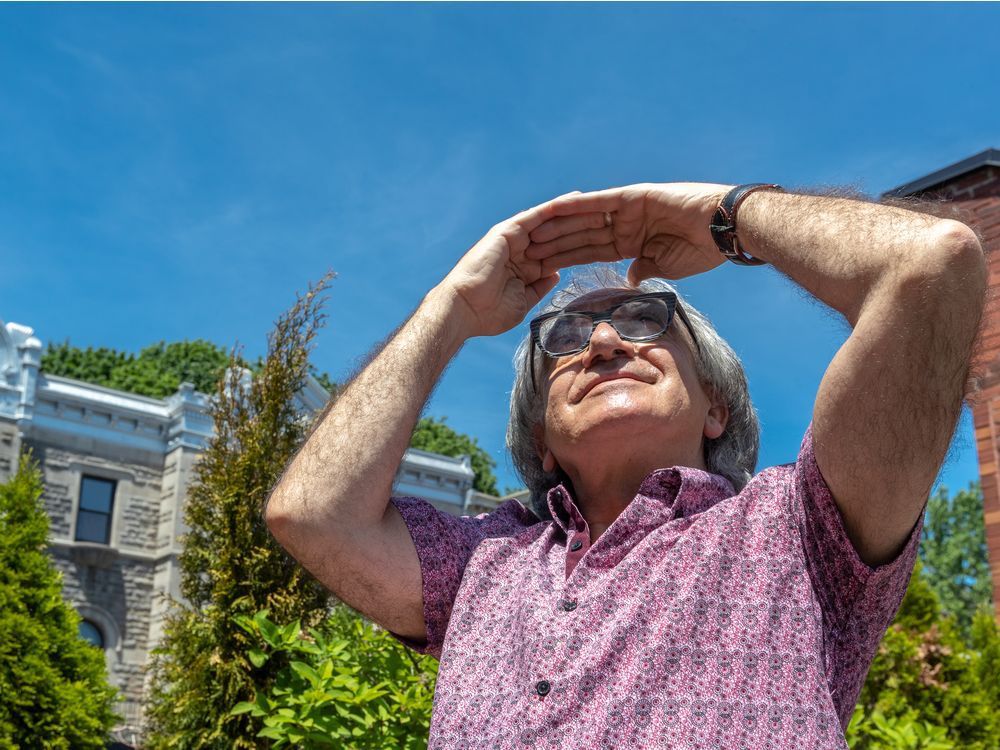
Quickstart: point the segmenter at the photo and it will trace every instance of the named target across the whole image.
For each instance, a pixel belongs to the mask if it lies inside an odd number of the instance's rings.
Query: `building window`
[[[104,638],[99,628],[92,622],[88,620],[81,620],[79,627],[79,636],[84,640],[99,648],[104,648]]]
[[[83,476],[81,484],[80,501],[76,527],[76,540],[104,544],[108,544],[110,540],[111,518],[116,483],[111,480],[87,476]]]

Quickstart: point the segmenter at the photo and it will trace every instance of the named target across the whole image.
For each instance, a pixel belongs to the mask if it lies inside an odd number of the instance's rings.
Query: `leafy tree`
[[[279,662],[255,664],[248,656],[251,636],[238,626],[239,618],[266,609],[281,623],[302,617],[308,627],[318,624],[327,613],[327,592],[284,554],[266,529],[261,513],[270,490],[303,438],[308,423],[296,410],[293,399],[308,373],[308,355],[325,317],[321,312],[323,297],[331,276],[327,275],[278,320],[268,339],[268,353],[259,371],[248,382],[234,353],[226,380],[217,388],[213,412],[215,434],[197,465],[184,512],[189,529],[180,558],[182,602],[175,602],[165,625],[165,636],[153,659],[153,685],[147,709],[151,748],[252,748],[264,746],[255,737],[264,726],[256,716],[228,712],[236,703],[253,699],[257,691],[271,686],[281,666]]]
[[[973,482],[967,490],[962,490],[949,499],[947,488],[941,487],[929,498],[920,550],[920,555],[924,565],[924,574],[937,595],[944,611],[953,616],[963,633],[968,633],[977,610],[982,606],[992,604],[992,583],[985,535],[982,492],[978,482]]]
[[[71,345],[69,341],[49,345],[42,356],[41,369],[48,374],[63,376],[129,392],[161,399],[174,393],[182,382],[191,382],[199,392],[213,393],[230,360],[230,355],[227,350],[203,339],[188,341],[166,343],[162,341],[144,348],[137,355],[108,348],[91,348],[83,349]],[[335,392],[336,385],[329,375],[310,366],[310,372],[331,394]],[[239,358],[240,365],[256,372],[263,368],[264,361],[261,357],[252,363]]]
[[[496,466],[495,460],[478,443],[477,439],[456,431],[446,423],[446,418],[421,418],[418,423],[411,439],[411,447],[452,457],[466,455],[470,456],[472,468],[474,472],[473,486],[477,491],[497,496],[496,478],[493,472]]]
[[[303,633],[299,621],[280,626],[272,622],[264,611],[251,618],[241,618],[238,624],[258,641],[247,655],[256,664],[275,662],[283,665],[270,689],[258,691],[253,701],[242,702],[233,708],[234,715],[249,713],[263,721],[264,727],[259,736],[273,740],[273,747],[348,748],[417,750],[426,747],[438,664],[433,657],[414,655],[391,636],[341,604],[322,625]]]
[[[58,344],[50,344],[42,357],[41,368],[46,373],[68,377],[108,387],[157,398],[163,398],[175,392],[181,382],[192,382],[197,390],[207,393],[214,391],[230,358],[226,350],[202,339],[191,341],[166,343],[162,341],[143,349],[136,355],[106,348],[88,348],[84,350],[71,345],[68,340]]]
[[[113,706],[117,692],[107,684],[104,653],[78,637],[79,615],[63,600],[61,576],[46,551],[50,520],[41,502],[42,484],[39,470],[28,456],[23,456],[16,474],[0,488],[0,748],[49,748],[57,750],[103,748],[116,721]]]

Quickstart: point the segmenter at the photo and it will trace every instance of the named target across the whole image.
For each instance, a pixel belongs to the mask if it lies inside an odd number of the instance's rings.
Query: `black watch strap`
[[[736,222],[737,212],[742,201],[752,192],[763,189],[771,189],[783,192],[783,188],[775,184],[761,183],[751,183],[738,186],[729,191],[722,200],[713,216],[710,228],[714,241],[726,258],[735,263],[748,266],[765,264],[765,261],[750,256],[741,246],[738,239]]]

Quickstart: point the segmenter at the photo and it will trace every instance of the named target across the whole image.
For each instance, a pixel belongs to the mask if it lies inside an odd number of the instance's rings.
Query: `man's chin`
[[[661,434],[664,438],[668,435],[667,421],[663,416],[651,415],[645,410],[615,407],[602,410],[598,418],[587,422],[579,433],[585,440],[596,439],[606,441],[614,439],[616,447],[633,441],[655,439]]]

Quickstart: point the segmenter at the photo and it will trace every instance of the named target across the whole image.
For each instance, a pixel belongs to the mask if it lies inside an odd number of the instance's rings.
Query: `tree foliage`
[[[411,447],[452,457],[466,455],[470,457],[474,476],[473,487],[477,491],[496,496],[498,493],[495,474],[496,462],[478,443],[477,439],[456,431],[446,423],[446,418],[421,418],[418,423],[411,439]]]
[[[184,512],[189,528],[180,557],[182,603],[175,602],[165,624],[165,637],[154,654],[152,692],[147,708],[150,748],[247,748],[264,746],[255,737],[263,727],[259,719],[249,714],[231,715],[229,709],[240,701],[252,700],[258,689],[270,687],[278,673],[278,662],[257,664],[247,657],[251,637],[238,625],[239,618],[266,609],[281,623],[302,617],[308,627],[319,623],[327,611],[327,592],[286,556],[265,528],[262,513],[269,491],[301,442],[309,422],[295,409],[294,397],[304,384],[314,337],[326,318],[321,312],[324,293],[332,276],[328,274],[277,321],[268,338],[267,356],[253,378],[239,368],[239,357],[234,353],[226,379],[218,386],[213,407],[214,436],[197,465]]]
[[[78,637],[79,615],[63,600],[61,576],[47,552],[49,518],[41,502],[42,482],[39,470],[28,456],[22,457],[17,473],[0,487],[0,748],[96,749],[105,747],[116,718],[113,709],[116,691],[107,684],[104,653]]]
[[[925,577],[936,594],[944,612],[952,616],[964,634],[968,634],[977,611],[982,607],[992,605],[992,584],[985,533],[982,492],[979,483],[975,482],[966,490],[960,491],[949,499],[947,488],[942,486],[930,497],[927,508],[920,552]]]
[[[303,632],[298,620],[279,627],[262,612],[251,618],[241,618],[238,624],[258,642],[247,654],[255,664],[276,663],[282,665],[271,688],[259,691],[253,701],[242,702],[233,708],[234,715],[250,713],[265,724],[259,736],[273,741],[273,748],[352,748],[376,750],[416,750],[426,747],[437,671],[437,659],[413,654],[382,629],[372,625],[342,604],[319,627]]]
[[[67,341],[57,344],[50,344],[42,357],[41,368],[46,373],[68,377],[116,389],[157,398],[163,398],[175,392],[182,382],[190,382],[201,392],[210,393],[214,391],[229,361],[229,355],[226,350],[202,339],[168,343],[162,341],[142,349],[138,355],[107,348],[81,348],[73,346]]]
[[[169,342],[162,341],[142,349],[138,355],[106,347],[81,349],[70,344],[69,340],[56,344],[49,344],[42,357],[41,369],[49,374],[67,377],[107,387],[156,398],[164,398],[176,392],[182,382],[191,382],[199,392],[213,393],[230,360],[230,352],[202,338],[191,341]],[[327,373],[310,366],[309,371],[326,390],[335,393],[338,386]],[[250,363],[239,357],[240,366],[258,372],[265,361],[260,358]]]

